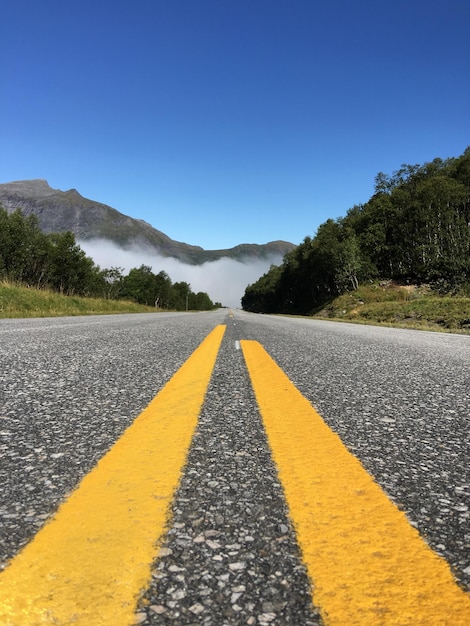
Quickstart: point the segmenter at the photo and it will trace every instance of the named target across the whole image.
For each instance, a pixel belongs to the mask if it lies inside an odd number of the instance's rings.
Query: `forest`
[[[344,217],[328,220],[320,225],[314,237],[307,236],[301,244],[285,256],[280,266],[274,266],[256,282],[248,286],[242,299],[243,310],[271,313],[312,314],[339,295],[358,289],[358,284],[389,279],[400,284],[428,285],[438,293],[470,295],[470,146],[460,157],[443,160],[439,158],[423,165],[403,165],[390,176],[379,171],[375,179],[374,195],[364,204],[353,206]]]
[[[35,215],[24,216],[19,209],[9,214],[5,208],[0,205],[0,280],[6,281],[40,289],[44,288],[68,295],[74,295],[115,299],[125,299],[159,308],[175,310],[208,310],[218,307],[219,303],[214,304],[206,292],[193,293],[188,282],[173,282],[165,271],[154,274],[151,267],[144,265],[132,269],[125,276],[122,268],[101,269],[78,245],[72,232],[44,234],[40,229]]]

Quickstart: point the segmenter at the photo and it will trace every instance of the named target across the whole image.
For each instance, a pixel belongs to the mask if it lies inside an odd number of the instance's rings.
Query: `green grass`
[[[426,287],[406,286],[401,286],[388,283],[360,286],[357,291],[345,294],[335,299],[320,311],[316,312],[313,317],[332,319],[345,321],[420,329],[453,332],[470,333],[470,298],[457,296],[438,296]]]
[[[150,312],[156,312],[155,308],[128,301],[111,300],[70,296],[63,295],[47,290],[40,290],[12,284],[5,282],[0,282],[0,318],[51,317],[106,314]]]

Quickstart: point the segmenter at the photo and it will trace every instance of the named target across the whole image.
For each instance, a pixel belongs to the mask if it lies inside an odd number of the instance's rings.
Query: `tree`
[[[155,286],[156,292],[155,306],[159,308],[169,308],[170,306],[172,286],[172,282],[170,278],[166,272],[160,271],[155,278]]]
[[[253,312],[266,312],[270,313],[277,312],[280,308],[279,304],[280,298],[278,293],[281,270],[280,266],[271,265],[270,269],[254,283],[247,287],[241,301],[242,309]]]
[[[336,274],[336,283],[341,291],[357,290],[359,283],[361,277],[362,265],[362,258],[359,241],[354,230],[345,223],[340,222],[342,225],[342,231],[340,234],[340,244],[338,254],[339,253]]]
[[[49,240],[51,244],[51,249],[49,257],[48,278],[48,284],[61,293],[69,295],[77,294],[80,295],[89,295],[92,290],[91,285],[96,285],[96,277],[99,271],[91,258],[87,257],[85,253],[75,241],[75,237],[73,233],[69,231],[64,233],[56,233],[49,235]]]
[[[112,268],[101,270],[101,277],[103,278],[104,286],[104,294],[107,299],[116,299],[122,289],[123,285],[123,274],[124,268],[120,267],[110,267]]]
[[[2,207],[0,217],[0,250],[1,260],[0,265],[5,276],[10,280],[22,282],[29,284],[35,284],[43,273],[43,268],[48,252],[45,237],[39,228],[37,217],[33,215],[25,217],[20,210],[15,211],[9,215]]]
[[[210,298],[208,294],[204,292],[198,292],[197,294],[191,293],[189,300],[189,308],[193,310],[202,311],[214,309],[214,305]]]
[[[171,308],[181,311],[189,309],[189,297],[191,292],[191,288],[189,283],[182,281],[173,284],[171,299],[170,304]]]
[[[122,293],[123,295],[132,299],[141,304],[154,305],[158,295],[157,292],[157,285],[155,280],[155,276],[152,272],[151,267],[143,264],[138,268],[132,268],[127,276],[123,280]]]

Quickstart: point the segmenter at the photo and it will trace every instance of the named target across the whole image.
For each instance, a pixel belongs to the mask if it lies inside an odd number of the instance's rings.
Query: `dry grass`
[[[70,296],[63,295],[47,290],[39,290],[2,281],[0,285],[0,318],[51,317],[104,314],[123,313],[155,312],[155,308],[141,305],[128,301],[111,300]]]

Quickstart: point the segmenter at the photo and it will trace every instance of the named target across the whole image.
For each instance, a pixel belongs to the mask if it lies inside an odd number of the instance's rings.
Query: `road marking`
[[[235,342],[235,348],[236,350],[240,350],[240,343],[237,339]]]
[[[326,626],[362,625],[399,626],[462,626],[470,624],[470,597],[458,587],[445,560],[434,553],[353,455],[348,451],[339,438],[326,424],[259,343],[242,339],[241,345],[279,475],[297,534],[299,543],[313,586],[313,602],[319,608]]]
[[[139,592],[148,586],[151,564],[155,557],[168,521],[169,507],[176,490],[226,326],[217,326],[195,351],[92,471],[83,480],[55,516],[15,558],[0,576],[0,623],[4,626],[36,626],[48,624],[83,626],[127,626],[134,623],[134,614]]]

